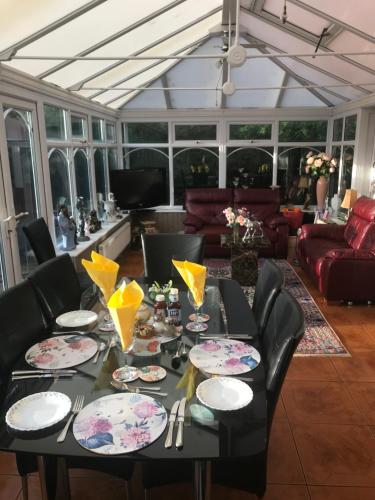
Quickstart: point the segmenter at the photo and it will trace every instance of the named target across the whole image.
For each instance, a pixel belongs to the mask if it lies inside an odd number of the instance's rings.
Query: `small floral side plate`
[[[218,340],[208,340],[200,344],[196,345],[190,350],[189,355],[191,363],[198,368],[210,374],[225,375],[234,375],[248,372],[257,367],[260,361],[260,353],[253,347],[241,341],[222,339]]]
[[[126,382],[124,383],[130,382],[136,380],[139,376],[139,372],[138,368],[126,365],[124,365],[113,372],[112,376],[114,380],[121,383]]]
[[[61,336],[49,338],[32,346],[26,353],[25,358],[26,362],[35,368],[46,369],[59,369],[71,367],[78,365],[90,359],[97,351],[98,347],[97,342],[90,338],[79,335],[61,335]]]
[[[74,437],[81,446],[95,453],[105,455],[113,455],[127,453],[139,450],[149,445],[158,439],[165,429],[167,422],[167,412],[161,403],[146,395],[130,393],[123,393],[102,397],[83,408],[74,421],[73,430]]]
[[[167,373],[165,369],[163,367],[155,365],[150,365],[144,367],[138,368],[139,374],[139,378],[144,381],[147,382],[154,382],[159,381],[165,378]]]

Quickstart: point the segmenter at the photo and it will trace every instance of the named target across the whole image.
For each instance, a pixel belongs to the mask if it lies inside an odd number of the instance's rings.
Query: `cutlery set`
[[[126,382],[111,381],[111,385],[118,390],[126,391],[136,393],[143,393],[152,394],[155,396],[159,396],[164,397],[168,396],[168,393],[160,392],[160,387],[152,387],[136,386],[132,387],[125,383]]]
[[[185,416],[186,397],[181,399],[182,400],[178,400],[173,404],[170,415],[169,420],[167,437],[165,443],[165,448],[171,448],[173,440],[173,434],[174,426],[177,419],[178,426],[176,440],[176,448],[183,448],[183,427]]]
[[[39,369],[37,370],[17,370],[12,372],[12,381],[18,380],[39,378],[37,379],[48,378],[71,377],[78,372],[72,369],[43,370]]]
[[[249,335],[240,333],[236,334],[231,334],[227,333],[229,334],[224,334],[219,336],[217,335],[210,335],[200,334],[200,337],[204,340],[221,340],[225,339],[234,340],[254,340],[254,336]]]

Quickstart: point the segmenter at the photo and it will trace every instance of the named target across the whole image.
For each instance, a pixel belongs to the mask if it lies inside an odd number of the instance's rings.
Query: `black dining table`
[[[28,395],[44,391],[56,391],[66,394],[73,403],[77,394],[85,395],[85,405],[104,396],[115,393],[116,389],[111,384],[113,371],[124,364],[140,367],[152,364],[162,366],[168,375],[157,384],[163,392],[169,393],[167,397],[153,396],[167,409],[168,417],[174,402],[186,395],[186,388],[180,389],[176,387],[190,362],[179,358],[179,367],[174,358],[178,340],[182,340],[188,350],[203,339],[203,335],[189,332],[184,328],[181,338],[162,345],[161,353],[148,357],[125,354],[117,348],[111,349],[108,359],[103,362],[104,351],[94,365],[91,359],[75,368],[78,372],[72,378],[36,379],[9,381],[0,408],[0,450],[30,454],[38,456],[39,472],[43,483],[45,476],[43,465],[46,457],[96,457],[107,458],[82,448],[74,437],[71,426],[63,444],[55,442],[65,421],[56,429],[47,430],[36,434],[18,434],[9,429],[5,422],[6,411],[15,402]],[[214,420],[208,423],[195,420],[189,412],[190,405],[199,403],[195,394],[187,403],[184,424],[184,444],[180,450],[175,447],[176,429],[175,425],[173,446],[167,450],[164,445],[168,427],[158,439],[148,446],[135,452],[108,456],[111,460],[142,462],[149,461],[165,461],[168,470],[168,461],[185,461],[194,465],[195,494],[197,499],[203,499],[207,482],[208,464],[217,460],[240,459],[260,455],[266,450],[267,425],[265,379],[264,366],[262,360],[256,368],[242,375],[253,391],[253,400],[244,408],[234,411],[213,411]],[[259,349],[256,325],[251,308],[241,286],[235,280],[208,278],[206,282],[206,298],[202,310],[211,316],[205,335],[213,335],[225,338],[225,334],[247,334],[254,337],[249,343]],[[193,309],[188,300],[186,287],[180,279],[173,278],[174,283],[179,289],[182,308],[182,324],[186,325]],[[95,330],[86,334],[99,341],[107,339],[109,334]],[[22,356],[12,369],[31,369]],[[136,278],[144,289],[146,297],[150,281],[146,278]],[[198,372],[196,379],[196,385],[208,376]],[[46,488],[42,488],[44,498],[52,498]]]

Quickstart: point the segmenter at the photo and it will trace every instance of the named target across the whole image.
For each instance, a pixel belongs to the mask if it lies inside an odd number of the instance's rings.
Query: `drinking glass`
[[[108,308],[107,303],[109,299],[114,292],[114,288],[113,291],[112,289],[108,295],[109,296],[105,295],[104,294],[102,290],[100,290],[99,295],[99,300],[105,311],[105,313],[102,321],[99,326],[99,331],[109,332],[113,331],[115,327]]]
[[[195,311],[195,314],[193,315],[194,319],[192,322],[190,322],[186,325],[186,329],[193,332],[197,333],[202,332],[207,330],[208,328],[207,324],[201,320],[200,322],[199,319],[199,311],[203,304],[203,299],[202,302],[198,304],[195,300],[193,295],[191,291],[189,290],[187,295],[190,303],[193,307]],[[191,319],[190,316],[189,319]]]

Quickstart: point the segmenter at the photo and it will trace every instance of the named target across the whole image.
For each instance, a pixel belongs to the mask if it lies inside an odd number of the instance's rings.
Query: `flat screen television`
[[[118,206],[124,210],[132,210],[150,208],[161,205],[167,204],[167,188],[165,176],[165,170],[160,168],[143,168],[145,169],[121,170],[114,170],[110,171],[110,180],[111,192],[113,192]]]

